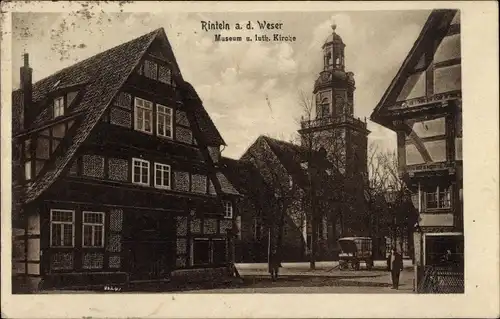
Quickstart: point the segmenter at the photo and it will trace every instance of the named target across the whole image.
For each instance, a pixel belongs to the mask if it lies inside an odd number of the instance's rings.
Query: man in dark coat
[[[274,282],[278,277],[278,275],[280,263],[279,257],[276,250],[274,249],[273,249],[269,257],[269,271],[271,275],[271,278]]]
[[[394,248],[393,248],[389,257],[388,261],[388,265],[390,272],[391,270],[392,285],[392,289],[398,289],[399,285],[400,272],[403,270],[403,262],[401,254]]]

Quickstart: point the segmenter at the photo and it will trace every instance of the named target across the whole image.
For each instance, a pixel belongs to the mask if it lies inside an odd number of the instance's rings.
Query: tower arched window
[[[329,50],[325,52],[324,58],[324,62],[325,66],[330,66],[332,63],[332,55],[331,50],[330,52]]]
[[[328,98],[326,98],[326,97],[322,99],[320,105],[320,117],[324,117],[330,115],[330,104]]]

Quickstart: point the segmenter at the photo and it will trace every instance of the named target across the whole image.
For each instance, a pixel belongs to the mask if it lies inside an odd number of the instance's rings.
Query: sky
[[[184,79],[195,87],[213,121],[228,145],[222,155],[232,158],[239,158],[258,136],[265,135],[286,140],[295,139],[302,111],[300,104],[299,92],[312,95],[313,84],[323,66],[322,45],[332,31],[331,24],[337,24],[336,31],[346,44],[345,55],[346,70],[354,73],[356,84],[354,112],[356,117],[367,118],[370,143],[381,149],[396,149],[396,134],[369,120],[369,116],[394,77],[421,30],[430,12],[425,10],[328,12],[234,12],[116,13],[98,13],[82,10],[77,12],[51,13],[13,13],[12,41],[13,87],[19,87],[19,68],[22,63],[22,53],[29,52],[34,82],[61,69],[93,55],[161,27],[165,29]],[[276,31],[247,30],[205,31],[201,29],[201,21],[224,21],[233,26],[237,22],[244,24],[251,20],[256,26],[257,20],[282,23],[282,30]],[[278,33],[297,37],[295,42],[214,42],[214,34],[233,36],[249,36]],[[265,98],[269,99],[270,108]]]

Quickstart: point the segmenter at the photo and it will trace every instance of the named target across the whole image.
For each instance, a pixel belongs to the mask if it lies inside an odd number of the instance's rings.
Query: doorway
[[[128,269],[131,281],[154,280],[159,280],[168,278],[175,265],[175,224],[172,217],[165,213],[161,212],[155,213],[131,212],[125,216],[125,221],[128,228],[124,237],[124,244],[127,256]]]

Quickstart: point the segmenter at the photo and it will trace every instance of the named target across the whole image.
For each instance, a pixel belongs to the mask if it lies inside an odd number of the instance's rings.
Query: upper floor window
[[[149,101],[136,97],[134,101],[135,108],[134,115],[134,121],[136,130],[151,134],[152,132],[152,127],[151,122],[152,124],[153,108],[153,103]]]
[[[149,161],[144,160],[135,158],[133,158],[132,173],[132,182],[137,184],[148,185],[149,185],[149,179],[150,173],[149,171],[150,165]]]
[[[175,87],[175,84],[172,78],[172,72],[169,66],[160,64],[155,62],[151,60],[145,60],[143,64],[138,68],[138,73],[147,77],[151,79],[156,80],[163,83],[171,85]]]
[[[83,214],[82,237],[83,235],[83,247],[104,247],[104,212],[94,212],[84,211]]]
[[[54,118],[65,115],[64,114],[64,109],[65,105],[64,101],[64,97],[63,96],[61,97],[54,98],[53,109]]]
[[[157,114],[156,123],[157,135],[160,136],[171,138],[173,137],[173,128],[172,130],[173,122],[173,109],[159,104],[157,104]]]
[[[234,218],[233,217],[233,209],[232,202],[228,201],[224,201],[224,217],[230,219]]]
[[[169,165],[159,163],[155,163],[155,187],[160,188],[170,189],[171,185],[170,180],[171,182],[171,169]]]
[[[451,188],[441,185],[428,187],[424,188],[425,203],[427,209],[443,209],[451,207]]]
[[[75,224],[74,211],[70,210],[52,209],[50,212],[50,220],[51,226],[50,230],[51,242],[51,247],[74,247],[74,228]]]

